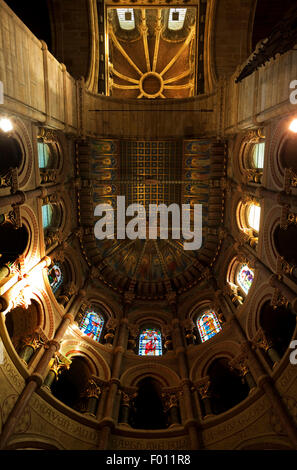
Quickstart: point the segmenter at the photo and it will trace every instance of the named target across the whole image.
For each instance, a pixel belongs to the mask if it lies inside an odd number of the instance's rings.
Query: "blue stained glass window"
[[[63,282],[63,276],[61,268],[58,264],[55,264],[55,265],[48,269],[48,277],[50,285],[54,293],[55,293],[62,284]]]
[[[145,329],[141,331],[139,339],[139,355],[144,356],[158,356],[162,355],[162,344],[161,331],[154,329]]]
[[[91,309],[86,310],[80,325],[80,330],[86,335],[98,342],[100,341],[100,337],[103,329],[104,324],[104,320],[102,316],[91,308]]]
[[[200,336],[202,342],[206,341],[221,331],[222,328],[217,318],[216,314],[212,311],[211,310],[204,313],[199,317],[197,321],[197,325]]]
[[[254,277],[254,272],[245,264],[244,263],[239,269],[237,273],[237,279],[236,279],[238,284],[243,290],[244,291],[246,295],[247,294],[252,284]]]

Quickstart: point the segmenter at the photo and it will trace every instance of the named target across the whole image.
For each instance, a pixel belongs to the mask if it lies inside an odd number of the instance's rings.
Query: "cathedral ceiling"
[[[82,184],[79,199],[79,214],[84,233],[82,244],[84,254],[89,265],[94,267],[96,276],[113,289],[121,293],[127,291],[134,292],[139,299],[161,299],[169,292],[182,293],[201,281],[213,266],[220,249],[220,228],[223,221],[224,201],[221,182],[225,169],[225,146],[212,140],[194,139],[179,141],[145,141],[111,140],[105,139],[79,143],[77,149],[78,163]],[[118,195],[124,195],[126,199],[126,206],[132,203],[140,203],[146,208],[151,204],[190,204],[192,211],[194,204],[202,204],[203,246],[198,250],[185,250],[183,237],[173,240],[169,233],[168,240],[158,238],[154,241],[148,237],[144,239],[118,239],[116,232],[114,238],[99,240],[94,237],[94,226],[99,217],[94,217],[94,209],[98,204],[107,203],[116,210]]]

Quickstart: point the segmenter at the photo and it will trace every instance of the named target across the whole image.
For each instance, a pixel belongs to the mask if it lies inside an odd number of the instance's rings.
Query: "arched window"
[[[95,341],[99,342],[104,325],[104,317],[93,308],[90,308],[86,310],[79,326],[80,330],[86,335],[91,338]]]
[[[259,232],[260,223],[260,219],[261,209],[259,205],[253,204],[249,204],[247,208],[247,220],[249,227],[256,231],[257,232]]]
[[[183,27],[187,9],[185,8],[170,8],[169,14],[168,25],[168,29],[171,30],[177,31],[182,29]]]
[[[251,161],[254,168],[257,169],[263,169],[264,167],[264,161],[265,147],[265,143],[264,141],[253,145],[252,151],[251,155],[252,157]]]
[[[47,204],[42,206],[42,219],[43,229],[47,229],[48,228],[52,225],[53,217],[54,209],[53,211],[53,207],[51,204]]]
[[[39,138],[37,144],[38,157],[39,167],[41,170],[52,169],[58,169],[60,162],[60,152],[58,143],[53,140],[48,142],[43,139],[44,138]]]
[[[249,268],[247,264],[243,264],[239,266],[237,271],[236,278],[237,283],[246,295],[247,295],[254,279],[254,272]]]
[[[141,330],[139,338],[139,356],[158,356],[162,355],[162,336],[160,330],[152,328],[147,328]]]
[[[117,9],[117,14],[120,25],[120,27],[124,30],[132,30],[135,28],[135,24],[134,13],[133,8],[127,9]]]
[[[265,138],[262,134],[262,130],[257,130],[251,138],[248,136],[243,145],[241,154],[240,163],[243,174],[247,183],[251,182],[252,183],[260,184],[262,180],[263,175],[265,152]]]
[[[39,168],[43,169],[48,168],[51,166],[51,152],[50,148],[48,144],[43,142],[44,141],[40,141],[37,145],[38,145],[38,152]]]
[[[197,319],[197,326],[201,340],[201,342],[205,342],[218,333],[222,330],[222,328],[216,315],[212,310],[209,310],[201,314]]]
[[[42,207],[42,223],[44,231],[46,232],[50,229],[58,229],[61,223],[62,215],[62,210],[60,205],[59,204],[55,204],[47,203],[49,204],[44,204]]]
[[[58,264],[54,265],[48,269],[48,277],[50,285],[54,293],[56,293],[59,288],[62,285],[63,281],[63,274],[61,266]]]

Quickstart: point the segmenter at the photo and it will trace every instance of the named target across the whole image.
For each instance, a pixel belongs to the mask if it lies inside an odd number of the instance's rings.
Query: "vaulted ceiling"
[[[78,163],[82,180],[79,203],[79,213],[81,224],[85,227],[82,247],[88,264],[97,270],[97,277],[118,292],[133,291],[140,299],[162,299],[168,291],[181,293],[190,288],[206,276],[217,258],[221,245],[220,228],[223,221],[224,207],[224,199],[220,181],[224,174],[225,168],[226,150],[224,144],[211,139],[189,139],[182,141],[145,141],[109,140],[105,139],[82,142],[78,145]],[[97,205],[107,203],[116,210],[118,195],[126,195],[126,204],[139,203],[148,209],[148,204],[189,204],[192,212],[195,204],[202,204],[203,247],[198,250],[184,250],[184,238],[174,239],[169,235],[168,240],[160,239],[131,240],[127,238],[120,240],[116,238],[101,240],[95,238],[94,227],[98,218],[94,217],[94,210]]]

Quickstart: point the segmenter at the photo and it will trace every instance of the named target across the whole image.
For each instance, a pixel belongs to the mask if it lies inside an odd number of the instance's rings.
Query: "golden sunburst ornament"
[[[168,18],[172,9],[166,8],[150,9],[149,8],[133,9],[135,13],[135,24],[132,32],[123,30],[119,25],[115,14],[109,16],[107,41],[110,54],[107,65],[108,77],[107,94],[111,96],[130,98],[145,98],[150,99],[163,98],[180,98],[193,96],[195,89],[195,62],[196,36],[196,14],[194,8],[188,9],[182,27],[177,31],[170,30]]]

